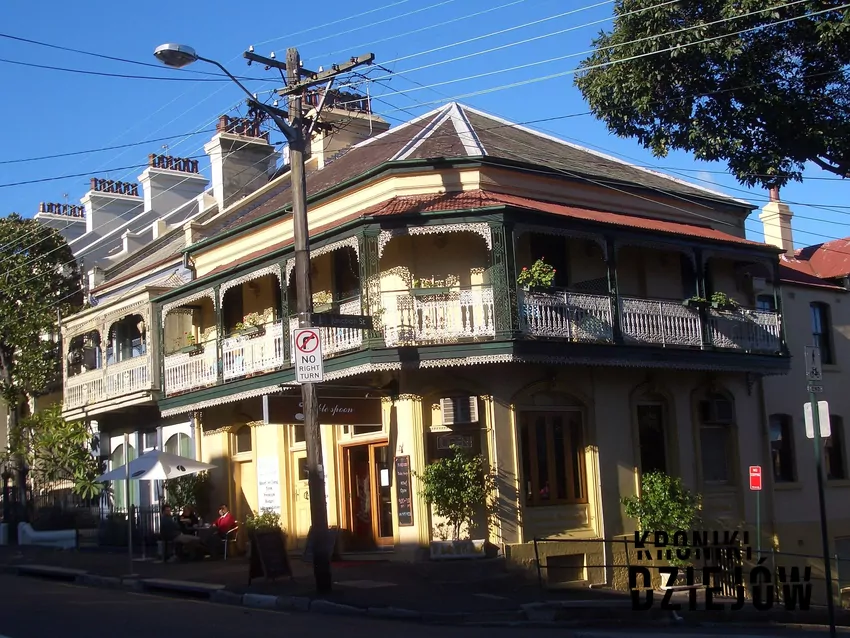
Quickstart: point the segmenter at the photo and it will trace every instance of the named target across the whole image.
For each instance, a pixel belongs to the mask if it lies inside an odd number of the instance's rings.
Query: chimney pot
[[[769,201],[774,202],[781,202],[780,195],[780,190],[778,186],[771,186],[769,189]]]

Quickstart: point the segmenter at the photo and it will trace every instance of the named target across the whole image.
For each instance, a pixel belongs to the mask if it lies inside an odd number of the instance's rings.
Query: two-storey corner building
[[[789,366],[780,319],[778,249],[746,240],[743,222],[753,207],[745,202],[607,157],[457,104],[450,104],[309,165],[308,185],[313,297],[318,312],[372,315],[376,329],[322,328],[325,381],[319,389],[329,517],[348,549],[384,548],[405,559],[437,537],[439,523],[420,498],[414,473],[456,444],[484,453],[499,474],[498,515],[491,526],[469,531],[473,538],[490,538],[518,561],[533,559],[532,538],[551,535],[588,541],[551,547],[569,580],[603,581],[604,545],[594,541],[632,530],[621,510],[620,498],[636,493],[640,472],[658,468],[678,475],[703,494],[707,515],[732,526],[754,517],[743,491],[747,467],[760,460],[762,414],[757,379],[787,372]],[[163,419],[192,415],[200,427],[199,453],[214,465],[216,491],[242,519],[251,509],[279,509],[294,545],[304,544],[310,520],[298,387],[294,384],[291,337],[296,303],[290,191],[283,178],[201,230],[205,238],[184,250],[197,279],[156,298],[163,387],[159,406]],[[539,258],[556,268],[553,287],[524,289],[516,279]],[[395,485],[399,467],[411,468],[411,495],[400,500]],[[761,294],[774,295],[774,306],[758,308]],[[712,293],[724,293],[732,301],[711,305]]]
[[[216,133],[206,147],[211,163],[213,186],[204,191],[197,161],[169,156],[150,156],[148,168],[141,174],[142,197],[132,184],[95,184],[100,189],[87,194],[88,205],[98,204],[91,212],[86,208],[87,218],[105,220],[105,226],[92,228],[81,256],[89,265],[100,264],[89,271],[87,308],[62,322],[64,374],[63,415],[67,420],[86,419],[99,431],[100,453],[111,469],[124,464],[125,453],[132,459],[149,450],[160,449],[190,457],[196,456],[196,434],[190,415],[162,420],[157,404],[162,389],[159,330],[155,330],[152,299],[192,280],[191,264],[185,261],[182,251],[197,240],[198,227],[227,211],[224,206],[269,183],[275,172],[278,154],[256,121],[221,116]],[[130,503],[144,508],[158,503],[162,492],[158,484],[131,484]],[[145,206],[134,218],[117,223],[120,216],[103,213],[107,206],[130,205],[125,200],[136,196]],[[109,508],[123,511],[128,505],[123,488],[114,490]],[[110,200],[114,190],[130,194]],[[124,433],[129,434],[129,447],[124,450]]]
[[[836,240],[795,250],[792,231],[792,211],[775,192],[761,214],[765,237],[785,252],[780,258],[783,316],[791,359],[789,375],[764,378],[764,389],[767,419],[765,474],[772,487],[771,500],[766,503],[763,518],[772,532],[783,565],[804,564],[812,567],[818,590],[823,587],[822,544],[814,444],[806,435],[803,405],[810,400],[806,378],[805,347],[812,345],[820,347],[823,371],[819,401],[828,401],[831,435],[823,441],[823,461],[825,494],[830,541],[830,556],[840,558],[832,567],[836,590],[850,583],[850,517],[846,505],[850,490],[850,468],[848,464],[848,445],[844,419],[850,419],[850,397],[846,393],[847,384],[843,372],[850,363],[850,297],[847,290],[850,273],[850,239]],[[771,307],[768,298],[759,302],[766,309]]]

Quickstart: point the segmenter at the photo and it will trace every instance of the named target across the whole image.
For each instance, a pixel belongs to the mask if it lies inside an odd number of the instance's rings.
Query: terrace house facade
[[[762,450],[759,377],[786,373],[789,366],[780,317],[778,248],[745,240],[744,223],[752,205],[584,149],[455,103],[350,145],[317,141],[307,171],[313,298],[317,312],[372,315],[374,330],[322,328],[326,379],[319,389],[330,524],[338,526],[346,549],[387,551],[407,559],[440,535],[439,522],[420,497],[414,473],[456,444],[483,454],[498,472],[498,516],[469,534],[489,539],[521,562],[534,556],[529,540],[553,535],[585,541],[558,550],[571,580],[602,581],[605,547],[595,540],[630,531],[634,525],[621,511],[620,498],[636,492],[641,472],[658,469],[677,474],[704,495],[706,510],[714,519],[736,523],[752,516],[740,486]],[[279,511],[295,548],[305,542],[310,522],[303,427],[292,362],[291,330],[296,326],[289,179],[284,173],[195,229],[180,254],[192,281],[144,292],[152,360],[151,410],[161,424],[175,420],[190,424],[195,455],[212,464],[216,499],[229,502],[239,518],[264,507]],[[546,288],[521,286],[517,275],[540,259],[555,267],[555,282]],[[411,491],[400,498],[395,483],[400,467],[410,467]],[[346,131],[378,129],[366,114]],[[756,308],[759,295],[775,299],[770,309]],[[729,303],[708,303],[714,293],[725,293]]]

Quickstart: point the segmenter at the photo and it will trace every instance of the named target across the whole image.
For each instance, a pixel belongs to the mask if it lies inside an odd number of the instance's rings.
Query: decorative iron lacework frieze
[[[587,240],[597,244],[602,250],[604,260],[608,261],[608,250],[606,240],[601,234],[597,234],[576,230],[528,224],[518,224],[514,226],[514,237],[517,239],[524,234],[533,233],[552,235]]]
[[[192,404],[164,410],[161,413],[162,417],[166,417],[173,416],[210,407],[232,403],[245,399],[253,398],[267,394],[276,394],[279,390],[279,385],[275,385],[264,387],[199,402]]]
[[[408,235],[431,235],[455,232],[472,232],[480,235],[484,240],[487,246],[488,250],[492,250],[492,239],[491,230],[489,224],[482,222],[474,223],[446,224],[427,226],[418,226],[399,228],[381,230],[378,240],[378,255],[381,256],[386,246],[393,237]]]
[[[196,292],[186,297],[162,305],[161,318],[162,325],[164,328],[167,315],[171,310],[208,297],[212,302],[215,307],[216,305],[216,296],[214,288],[209,288]]]
[[[353,249],[359,262],[360,259],[360,251],[359,240],[357,236],[352,236],[339,241],[335,242],[310,250],[311,259],[334,251],[345,247],[349,247]],[[286,278],[287,286],[290,280],[291,273],[295,265],[294,257],[286,260]]]
[[[229,280],[221,284],[219,294],[220,299],[223,299],[225,292],[232,288],[268,275],[275,275],[280,282],[281,274],[280,264],[272,264],[252,272],[246,273],[234,279]]]

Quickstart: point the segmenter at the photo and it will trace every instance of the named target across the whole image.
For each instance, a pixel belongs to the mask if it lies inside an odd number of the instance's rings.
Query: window
[[[187,458],[194,458],[194,452],[191,438],[184,433],[176,433],[169,437],[164,446],[164,452],[177,455]]]
[[[810,305],[811,311],[813,345],[820,348],[821,358],[822,364],[834,364],[834,359],[832,349],[829,310],[828,305],[820,302],[815,302]]]
[[[238,454],[252,452],[252,443],[251,428],[247,425],[243,425],[236,432],[235,437],[236,453]]]
[[[781,414],[774,414],[769,417],[770,446],[774,480],[778,482],[793,482],[796,478],[796,471],[794,453],[793,430],[793,421],[789,415]]]
[[[843,420],[840,416],[834,415],[830,415],[830,423],[831,435],[825,441],[824,455],[825,473],[828,480],[839,480],[847,478],[845,458],[845,445],[843,427]]]
[[[776,303],[774,295],[758,295],[756,301],[756,309],[760,311],[769,312],[776,312]]]
[[[667,473],[665,424],[664,419],[664,406],[660,403],[648,403],[637,406],[637,418],[639,434],[640,473],[647,473],[656,471]]]
[[[587,502],[582,417],[579,411],[558,412],[528,412],[523,414],[520,430],[523,476],[527,506],[536,506]]]
[[[731,460],[733,456],[732,435],[732,426],[734,422],[734,407],[731,401],[722,395],[714,394],[699,404],[701,460],[703,481],[709,483],[732,483],[733,477],[731,469],[733,465]]]

